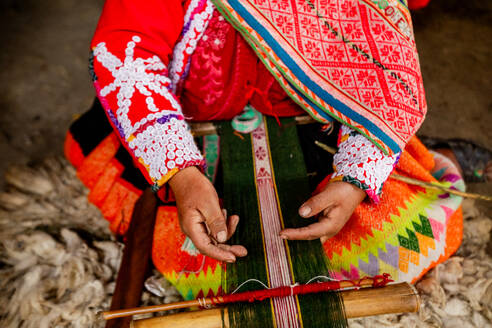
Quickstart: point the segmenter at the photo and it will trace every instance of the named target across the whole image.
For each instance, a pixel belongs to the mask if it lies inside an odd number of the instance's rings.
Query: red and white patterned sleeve
[[[107,0],[92,42],[91,71],[98,96],[112,125],[119,135],[122,142],[134,159],[148,181],[156,188],[161,186],[181,169],[190,166],[203,164],[203,159],[195,143],[182,114],[180,103],[172,91],[171,84],[168,74],[168,66],[173,49],[181,33],[185,14],[181,0],[147,0],[143,1],[125,0]]]
[[[401,153],[396,153],[392,155],[386,155],[365,137],[349,127],[343,125],[340,130],[338,141],[338,152],[335,154],[333,163],[334,171],[330,181],[344,181],[355,185],[365,191],[371,200],[378,204],[384,182],[387,180],[398,160]]]

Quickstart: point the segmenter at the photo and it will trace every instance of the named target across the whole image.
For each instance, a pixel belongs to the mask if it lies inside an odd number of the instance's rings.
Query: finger
[[[227,229],[226,220],[221,210],[217,200],[217,202],[208,202],[198,207],[200,211],[203,216],[212,236],[220,243],[224,243],[227,239]]]
[[[237,226],[239,222],[239,216],[237,215],[233,215],[229,217],[228,220],[227,224],[228,232],[227,240],[229,240],[232,236],[236,230]]]
[[[305,227],[295,229],[291,228],[285,229],[280,232],[280,236],[282,239],[295,240],[312,240],[317,239],[324,235],[327,228],[327,223],[324,221],[320,222],[317,222]]]
[[[323,191],[315,195],[309,199],[300,207],[299,211],[299,215],[306,218],[311,217],[317,214],[333,205],[333,202],[330,191],[331,188],[328,188]]]
[[[234,245],[220,244],[216,246],[224,250],[232,252],[235,256],[239,257],[243,257],[247,255],[247,250],[244,246],[240,245]]]
[[[340,211],[338,207],[332,210],[327,210],[323,212],[323,216],[319,218],[319,222],[314,223],[306,227],[295,229],[290,228],[285,230],[281,231],[280,236],[281,238],[293,240],[311,240],[320,238],[324,236],[330,238],[336,235],[343,227],[348,219]]]
[[[236,261],[236,256],[231,250],[227,250],[214,245],[211,239],[206,232],[206,230],[203,224],[197,224],[192,227],[188,235],[193,242],[196,247],[200,252],[202,254],[218,260],[227,262],[231,263]]]

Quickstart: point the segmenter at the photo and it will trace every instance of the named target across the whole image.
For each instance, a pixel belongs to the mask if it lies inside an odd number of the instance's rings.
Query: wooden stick
[[[123,254],[110,309],[114,310],[131,307],[138,306],[140,301],[145,280],[150,272],[150,268],[151,251],[157,206],[157,199],[149,187],[144,192],[136,204],[128,230],[126,234],[126,240]],[[106,328],[122,328],[130,327],[131,318],[119,318],[121,319],[111,320],[106,323]]]
[[[202,122],[198,123],[190,123],[190,125],[193,135],[197,137],[206,135],[217,134],[217,131],[215,125],[211,122]],[[303,125],[317,122],[314,119],[308,115],[303,115],[301,116],[297,116],[296,115],[295,120],[298,125]]]
[[[408,183],[409,184],[416,185],[435,190],[443,191],[447,193],[467,198],[475,199],[479,199],[487,201],[492,201],[492,196],[482,195],[480,194],[463,192],[445,187],[436,182],[427,182],[391,173],[390,178]],[[194,136],[203,136],[217,133],[215,125],[210,122],[205,122],[201,123],[191,123],[191,129]],[[295,118],[297,125],[309,124],[317,122],[314,119],[307,115],[297,116]],[[336,148],[331,147],[318,141],[314,143],[331,154],[336,154]]]
[[[183,309],[194,307],[210,306],[223,303],[224,301],[223,297],[219,296],[215,298],[203,298],[187,301],[178,302],[166,304],[142,307],[137,307],[128,309],[108,311],[102,313],[104,319],[108,320],[141,314],[172,310]],[[358,287],[370,287],[374,285],[375,280],[372,278],[365,278],[355,281],[339,281],[340,289]]]
[[[479,199],[487,201],[492,201],[492,197],[490,196],[473,193],[469,193],[456,190],[445,187],[440,184],[436,182],[427,182],[400,175],[396,174],[392,174],[389,176],[393,179],[397,180],[411,184],[420,186],[431,189],[443,191],[447,193],[467,198],[475,199]]]
[[[479,199],[488,201],[492,201],[492,197],[484,195],[473,193],[469,193],[456,190],[448,188],[437,182],[428,182],[404,176],[392,173],[390,176],[390,178],[410,184],[441,191],[451,194],[467,198],[475,199]],[[334,148],[322,143],[318,141],[315,141],[315,144],[326,151],[332,154],[335,154],[337,150]]]
[[[414,287],[407,283],[400,283],[378,288],[364,288],[357,290],[343,291],[340,293],[344,304],[345,312],[347,318],[352,318],[375,315],[395,313],[412,312],[417,312],[420,306],[420,299]],[[216,328],[229,327],[228,313],[227,309],[214,308],[214,309],[185,312],[176,314],[153,318],[133,321],[131,327],[136,328],[194,328],[198,327],[203,328]],[[224,319],[222,322],[222,310]]]

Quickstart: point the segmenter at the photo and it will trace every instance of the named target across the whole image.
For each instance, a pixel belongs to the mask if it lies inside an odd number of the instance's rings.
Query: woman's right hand
[[[180,224],[182,232],[190,238],[195,246],[202,254],[218,260],[231,263],[236,261],[236,257],[242,257],[247,255],[247,249],[240,245],[230,245],[224,244],[233,234],[239,221],[239,217],[236,214],[226,218],[225,210],[221,210],[218,197],[214,187],[210,181],[195,167],[192,166],[181,170],[177,173],[169,180],[169,184],[175,196]]]

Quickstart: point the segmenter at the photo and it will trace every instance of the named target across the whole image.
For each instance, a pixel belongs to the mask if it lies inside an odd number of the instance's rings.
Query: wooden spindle
[[[414,287],[407,283],[400,283],[377,288],[363,288],[355,290],[349,290],[340,292],[344,305],[346,316],[348,318],[352,318],[384,314],[411,312],[417,312],[420,305],[420,299],[418,294]],[[140,320],[133,321],[131,327],[136,328],[194,328],[198,327],[203,328],[228,328],[229,324],[227,307],[224,309],[218,308],[204,310],[192,311]],[[222,311],[224,311],[224,327],[222,319]]]

